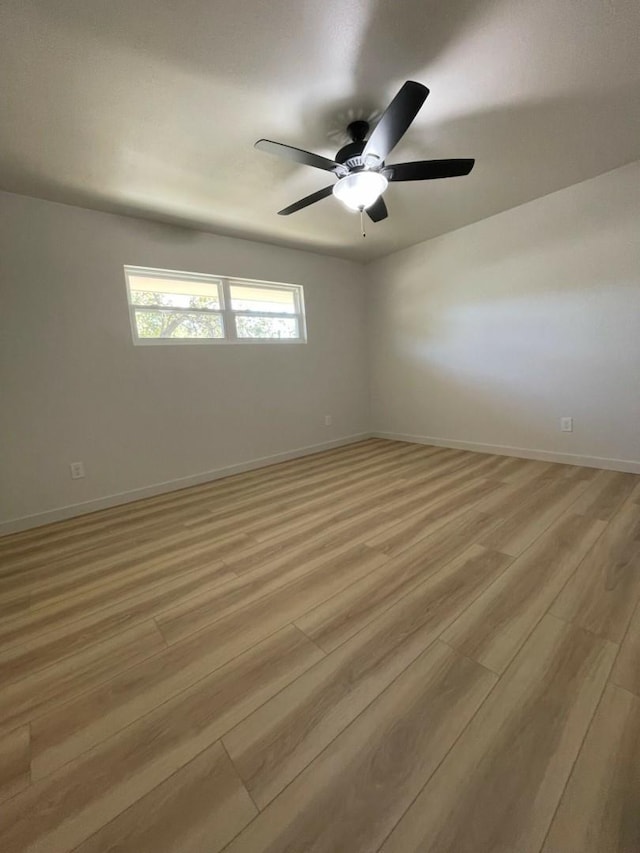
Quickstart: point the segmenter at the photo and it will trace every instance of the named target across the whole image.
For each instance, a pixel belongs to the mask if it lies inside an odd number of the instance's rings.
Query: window
[[[125,266],[125,273],[134,342],[138,344],[249,343],[298,343],[306,341],[303,294],[302,286],[180,272]]]

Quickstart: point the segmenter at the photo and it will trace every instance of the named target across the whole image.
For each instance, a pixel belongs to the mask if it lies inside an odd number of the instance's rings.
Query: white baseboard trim
[[[587,456],[560,452],[490,444],[391,432],[373,431],[371,435],[377,438],[445,447],[499,455],[503,455],[552,462],[640,474],[640,461]]]
[[[0,522],[0,536],[25,530],[154,496],[178,490],[223,478],[235,474],[257,469],[285,461],[348,445],[370,438],[372,434],[367,432],[348,436],[263,457],[209,471],[98,498],[81,503],[69,505],[14,519]]]

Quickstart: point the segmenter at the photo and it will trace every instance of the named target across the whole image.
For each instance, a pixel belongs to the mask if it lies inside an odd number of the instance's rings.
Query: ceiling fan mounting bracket
[[[347,132],[352,142],[364,142],[368,134],[370,125],[366,120],[357,120],[350,123],[347,127]]]

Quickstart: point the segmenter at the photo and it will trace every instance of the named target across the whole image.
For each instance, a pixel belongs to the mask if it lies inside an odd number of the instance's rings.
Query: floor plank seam
[[[70,699],[66,698],[54,703],[41,713],[37,713],[24,720],[26,724],[31,724],[39,721],[53,711],[57,711],[66,705],[70,705],[90,693],[94,690],[107,684],[113,680],[113,676],[108,676],[103,681],[99,681],[86,688],[82,689]],[[125,673],[130,669],[149,660],[159,654],[163,654],[166,649],[153,651],[146,657],[138,659],[134,662],[120,670],[120,674]],[[57,666],[60,661],[55,661],[38,671],[34,674],[42,673]],[[15,682],[16,684],[30,677],[30,675],[24,677],[26,678]],[[0,721],[0,733],[3,732],[3,726]],[[162,642],[165,641],[161,636]]]
[[[296,621],[289,623],[289,624],[303,635],[323,656],[323,658],[326,658],[330,652],[324,649],[308,634],[298,625]]]
[[[636,692],[624,687],[613,680],[613,675],[616,669],[616,665],[624,647],[625,643],[633,625],[636,614],[640,613],[640,597],[634,609],[624,634],[619,644],[619,648],[608,681],[619,689],[623,689],[640,699],[640,688],[636,694]]]
[[[485,664],[465,654],[445,640],[442,636],[446,631],[448,626],[443,629],[443,631],[436,638],[438,642],[446,646],[457,656],[471,663],[476,667],[480,667],[488,673],[498,679],[502,677],[502,673],[497,672]]]
[[[342,736],[350,729],[356,727],[358,721],[367,710],[386,693],[391,691],[396,683],[415,662],[415,661],[438,643],[442,642],[439,637],[435,636],[411,658],[403,668],[397,672],[390,682],[387,684],[366,703],[349,723],[338,731],[322,748],[319,752],[294,774],[284,787],[270,800],[265,805],[261,811],[263,811],[284,794],[308,768],[316,762],[319,762],[321,758],[331,747],[334,742]],[[495,678],[495,682],[489,691],[486,696],[459,735],[455,740],[446,754],[438,764],[429,776],[429,780],[433,774],[444,760],[453,747],[491,694],[501,677],[473,661],[474,666],[479,666]],[[307,672],[312,672],[315,667],[323,664],[323,659],[312,665]],[[457,650],[453,650],[456,655],[463,657]],[[302,679],[306,672],[297,677]],[[330,654],[336,653],[337,649],[331,652]],[[225,735],[221,738],[224,743]],[[287,689],[288,685],[281,690]],[[290,684],[294,684],[296,679]]]
[[[604,536],[610,529],[611,524],[616,516],[622,509],[626,501],[623,502],[619,509],[615,511],[610,519],[604,523],[605,525],[600,533],[596,538],[589,549],[582,558],[548,607],[547,612],[554,617],[571,624],[579,624],[572,619],[568,620],[550,613],[556,602],[560,597],[564,590],[577,573],[581,566],[588,558],[590,554]],[[581,626],[591,634],[597,636],[601,639],[608,639],[581,625]],[[625,631],[625,637],[632,620],[634,611],[633,610]],[[640,606],[640,591],[639,589],[637,606]],[[622,641],[617,645],[622,648]]]
[[[175,582],[175,578],[168,578],[160,584],[154,584],[146,589],[140,589],[136,592],[114,601],[102,608],[97,607],[87,612],[74,614],[62,614],[59,620],[60,624],[53,623],[27,637],[29,643],[60,630],[62,627],[71,626],[91,617],[95,617],[95,621],[99,622],[101,618],[108,618],[110,610],[116,610],[124,607],[134,599],[142,596],[149,592],[162,592],[163,587],[169,587]],[[173,603],[159,609],[155,612],[141,615],[136,621],[129,623],[129,627],[159,616],[175,607]],[[223,586],[227,583],[238,578],[234,572],[234,577],[211,581],[205,588],[215,589]],[[3,652],[19,647],[25,643],[24,639],[17,639],[4,643]],[[202,595],[204,590],[200,589],[185,596],[180,603],[185,603]],[[123,629],[119,626],[114,626],[114,633],[103,636],[95,644],[114,636]],[[35,609],[32,613],[36,614],[48,605],[44,604],[42,608]]]
[[[214,618],[190,633],[182,635],[173,642],[167,639],[170,646],[174,646],[180,642],[208,630],[219,621],[240,611],[243,607],[257,604],[271,595],[280,593],[284,595],[287,590],[288,582],[292,579],[284,577],[283,583],[272,588],[268,588],[254,598],[240,602],[230,610]],[[355,546],[346,546],[311,570],[293,579],[294,580],[311,579],[321,573],[332,560],[346,555]],[[333,596],[330,592],[327,597],[315,603],[313,607],[320,605]],[[306,611],[298,613],[295,619],[300,618]],[[367,574],[376,569],[372,567]],[[240,577],[252,574],[248,572]],[[256,571],[260,570],[259,566]]]
[[[114,633],[102,638],[94,643],[88,643],[80,649],[71,650],[60,655],[53,660],[42,665],[31,668],[23,674],[16,677],[10,677],[5,681],[5,685],[13,685],[46,671],[73,657],[79,653],[93,647],[99,647],[101,643],[112,639],[122,632],[117,631]],[[21,649],[27,652],[31,651],[29,646],[20,641],[10,644],[5,651],[19,653]],[[153,617],[149,616],[144,616],[138,621],[124,630],[128,630],[146,623],[151,623]],[[47,637],[46,633],[41,636]]]
[[[606,526],[596,538],[589,549],[582,558],[576,565],[568,576],[564,584],[533,626],[523,639],[515,651],[506,667],[504,668],[503,673],[497,673],[499,676],[503,674],[511,663],[516,657],[527,641],[547,615],[551,615],[550,610],[562,591],[575,575],[581,565],[597,542],[603,535],[606,530]],[[526,553],[529,548],[533,548],[540,537],[530,544],[522,553],[513,559],[514,562]],[[566,510],[561,517],[570,514],[570,510]],[[560,620],[568,624],[573,624],[566,620]]]
[[[53,770],[38,778],[39,782],[57,773],[68,765],[87,755],[107,742],[120,736],[128,729],[141,723],[145,718],[150,716],[169,703],[178,700],[181,695],[196,688],[199,683],[207,679],[218,671],[232,664],[238,659],[252,651],[254,647],[270,639],[283,630],[285,626],[281,626],[269,634],[261,638],[259,642],[219,664],[189,684],[174,693],[168,695],[160,702],[131,720],[102,739],[94,742],[88,747],[79,752],[66,762],[58,766]],[[103,687],[115,679],[111,678],[58,706],[54,710],[58,711],[66,704],[72,705],[77,700],[97,687]],[[209,748],[216,740],[221,740],[226,733],[247,718],[243,717],[234,722],[232,726],[201,750],[197,755]],[[165,649],[137,662],[122,672],[149,661],[154,657],[161,656]],[[273,697],[270,697],[246,714],[247,717]],[[35,722],[47,716],[50,710],[30,721]],[[296,680],[295,678],[280,689],[278,694]],[[324,658],[311,665],[309,669],[321,662]],[[306,670],[296,677],[298,678],[305,674]],[[325,658],[326,653],[319,649]]]
[[[251,801],[256,810],[253,820],[260,814],[261,810],[250,791],[245,784],[238,768],[232,758],[221,736],[218,741],[220,744],[227,758],[234,770],[241,786]],[[239,831],[243,831],[245,827],[244,827]]]
[[[496,689],[501,680],[502,676],[489,671],[495,678],[495,682],[469,719],[440,760],[434,767],[432,771],[424,781],[416,795],[411,800],[398,819],[376,849],[375,853],[380,853],[388,840],[426,787],[466,732]],[[457,655],[460,653],[454,649]],[[476,661],[472,662],[477,665]]]
[[[324,650],[326,654],[330,654],[341,648],[381,617],[413,595],[420,586],[428,580],[434,580],[448,569],[453,562],[459,559],[472,548],[478,546],[478,542],[472,542],[459,553],[455,554],[434,572],[418,577],[415,583],[396,600],[392,602],[380,612],[374,615],[355,632],[342,640],[332,649]],[[503,571],[486,586],[479,590],[475,598],[459,611],[442,629],[435,639],[440,639],[442,634],[449,628],[451,624],[470,608],[479,596],[496,582],[509,567],[515,559],[508,555],[503,555],[510,558]],[[299,619],[316,609],[315,605],[314,607],[297,617]],[[360,583],[361,579],[352,583],[353,588]],[[340,595],[350,587],[335,594]],[[392,563],[395,557],[391,557],[388,562]],[[326,604],[330,599],[318,605]]]
[[[154,614],[151,619],[162,641],[164,647],[164,651],[169,650],[170,646]],[[158,652],[157,654],[162,654],[162,652]],[[151,658],[147,658],[144,660],[148,660]],[[154,658],[154,655],[149,656]]]
[[[537,853],[541,853],[544,849],[548,837],[572,776],[581,754],[586,740],[594,720],[601,705],[608,685],[610,676],[615,664],[614,660],[597,702],[594,704],[594,708],[584,732],[581,742],[570,768],[567,774],[564,786],[558,798],[540,846]]]

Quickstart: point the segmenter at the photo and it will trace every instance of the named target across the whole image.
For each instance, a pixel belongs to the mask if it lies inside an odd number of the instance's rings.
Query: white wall
[[[516,454],[571,460],[575,461],[640,472],[640,163],[635,163],[395,254],[369,266],[372,426],[376,432],[489,450],[510,449]],[[559,432],[559,417],[574,417],[574,433]]]
[[[20,524],[0,524],[2,532],[69,514],[60,508],[198,475],[261,458],[360,434],[369,428],[363,266],[314,254],[227,238],[0,193],[0,522],[37,515]],[[308,333],[307,345],[260,345],[133,347],[123,273],[124,264],[214,273],[304,284]],[[84,461],[87,479],[71,481],[69,462]],[[324,414],[333,415],[333,426],[324,426]]]

